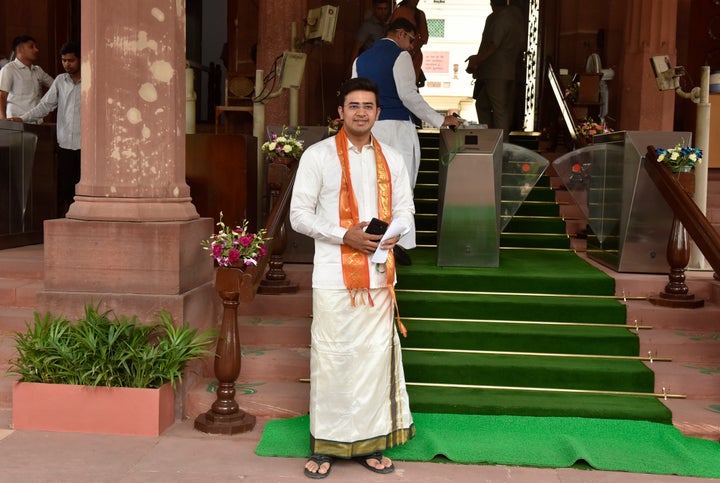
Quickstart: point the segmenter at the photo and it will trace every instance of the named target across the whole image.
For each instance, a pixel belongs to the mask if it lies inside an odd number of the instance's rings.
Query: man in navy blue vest
[[[390,24],[386,37],[375,42],[371,48],[363,52],[355,61],[353,67],[353,77],[363,77],[371,79],[378,85],[380,94],[380,115],[372,130],[373,135],[382,143],[390,145],[401,153],[405,161],[412,189],[414,189],[420,161],[420,147],[415,125],[412,120],[411,113],[433,126],[438,128],[444,126],[457,127],[463,120],[450,115],[444,116],[433,109],[417,91],[414,68],[410,54],[415,37],[415,26],[405,18],[398,18]],[[398,244],[407,249],[416,247],[414,230],[401,238]],[[402,263],[402,257],[397,257],[398,263]]]

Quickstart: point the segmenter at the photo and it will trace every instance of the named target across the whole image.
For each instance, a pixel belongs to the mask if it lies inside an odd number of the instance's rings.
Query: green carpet
[[[571,251],[515,250],[500,250],[500,267],[492,268],[438,267],[436,263],[437,251],[431,248],[416,248],[410,252],[413,264],[409,266],[398,266],[398,289],[428,289],[525,293],[585,294],[602,295],[613,295],[615,286],[614,279],[591,265]]]
[[[401,461],[429,461],[438,456],[443,456],[456,463],[544,467],[569,467],[578,462],[586,462],[593,468],[600,470],[720,478],[720,443],[684,436],[672,426],[644,421],[557,417],[486,416],[416,413],[414,417],[418,435],[405,445],[386,451],[388,457]],[[303,458],[309,457],[309,416],[288,419],[268,421],[255,453],[262,456],[294,457]]]
[[[531,412],[532,416],[553,417],[551,416],[614,419],[632,419],[669,424],[671,420],[671,413],[668,408],[653,398],[612,394],[539,392],[533,391],[454,388],[441,388],[421,386],[407,386],[411,408],[415,413],[432,413],[441,408],[443,413],[512,416],[526,416]]]
[[[411,252],[413,265],[398,267],[397,298],[401,316],[408,329],[408,337],[402,339],[403,361],[412,411],[435,413],[535,416],[565,416],[616,419],[631,419],[671,423],[671,412],[654,397],[637,397],[636,393],[648,394],[654,392],[654,373],[638,360],[639,338],[625,326],[626,306],[614,298],[614,280],[572,252],[533,250],[501,250],[499,268],[438,267],[435,263],[436,249],[418,248]]]

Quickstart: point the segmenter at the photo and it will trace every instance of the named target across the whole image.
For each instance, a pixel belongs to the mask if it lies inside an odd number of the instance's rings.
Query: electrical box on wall
[[[306,60],[306,53],[298,52],[284,51],[282,61],[279,73],[279,77],[280,87],[285,88],[300,87],[304,71]]]
[[[319,40],[323,42],[333,43],[337,21],[339,7],[330,5],[326,5],[321,7],[310,9],[307,16],[305,30],[305,36],[306,40]]]

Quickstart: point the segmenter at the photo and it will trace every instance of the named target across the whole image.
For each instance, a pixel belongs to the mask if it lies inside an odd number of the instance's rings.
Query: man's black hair
[[[36,40],[32,37],[28,35],[22,35],[14,38],[12,42],[12,51],[15,52],[18,46],[27,42],[30,41],[36,42]]]
[[[402,30],[409,33],[416,33],[416,28],[414,24],[405,18],[398,17],[389,24],[388,28],[388,32],[398,30]]]
[[[354,91],[367,91],[375,93],[376,105],[379,105],[379,90],[377,84],[371,80],[366,78],[359,77],[357,78],[353,78],[346,81],[342,84],[338,93],[338,106],[344,106],[345,99],[348,94]]]
[[[77,42],[69,41],[61,46],[60,51],[60,55],[74,54],[78,58],[80,58],[80,46]]]
[[[389,4],[391,3],[391,0],[373,0],[372,3],[373,5],[386,3]]]

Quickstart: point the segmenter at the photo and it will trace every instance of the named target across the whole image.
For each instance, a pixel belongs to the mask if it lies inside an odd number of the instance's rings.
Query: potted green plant
[[[33,325],[26,323],[26,331],[14,334],[17,357],[9,361],[9,373],[20,377],[13,387],[13,424],[16,429],[150,435],[158,435],[174,421],[174,386],[182,379],[183,371],[190,361],[204,357],[214,341],[215,330],[199,332],[186,323],[176,327],[169,312],[162,310],[150,325],[138,324],[135,317],[116,316],[111,311],[100,313],[97,307],[88,304],[83,319],[73,322],[61,316],[35,314]]]

